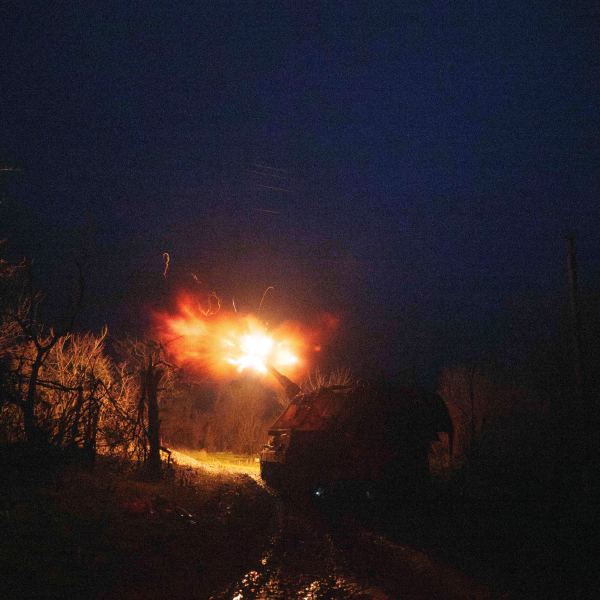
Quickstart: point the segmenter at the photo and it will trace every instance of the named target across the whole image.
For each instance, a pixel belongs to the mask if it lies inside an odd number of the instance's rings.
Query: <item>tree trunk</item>
[[[36,423],[35,412],[35,408],[37,392],[37,382],[38,376],[43,360],[43,355],[38,353],[32,365],[30,375],[27,395],[22,406],[24,423],[24,428],[27,441],[31,444],[37,444],[40,440],[40,433]]]
[[[95,465],[97,433],[100,409],[98,402],[92,394],[88,401],[88,414],[86,430],[84,442],[84,450],[91,466]]]
[[[77,390],[77,399],[73,421],[71,425],[71,437],[70,444],[75,447],[76,444],[77,436],[79,428],[84,401],[83,389],[80,385]]]
[[[154,477],[160,476],[161,469],[160,448],[160,426],[158,400],[158,386],[163,374],[162,370],[151,366],[146,373],[146,397],[148,412],[148,435],[149,447],[148,466],[149,474]]]

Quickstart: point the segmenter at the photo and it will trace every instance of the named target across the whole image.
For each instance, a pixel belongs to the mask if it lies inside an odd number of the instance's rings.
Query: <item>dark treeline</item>
[[[554,303],[523,306],[499,341],[497,352],[484,353],[441,368],[436,389],[448,407],[454,430],[452,449],[447,434],[440,434],[429,454],[431,477],[423,488],[424,496],[403,503],[392,497],[366,515],[369,523],[394,539],[440,548],[452,561],[504,590],[511,589],[526,597],[564,597],[566,588],[593,586],[593,571],[586,567],[596,530],[594,498],[597,492],[597,400],[600,388],[597,365],[600,357],[600,296],[587,292],[579,299],[582,377],[576,376],[572,314],[565,294],[557,291]],[[98,454],[116,457],[123,465],[136,465],[151,478],[159,478],[170,446],[254,455],[266,440],[267,432],[285,403],[284,395],[251,375],[218,382],[174,365],[160,339],[119,337],[105,328],[97,332],[78,329],[78,315],[86,301],[84,272],[75,278],[70,303],[65,304],[61,318],[48,325],[43,294],[35,287],[30,264],[0,259],[0,458],[19,462],[11,471],[19,473],[43,455],[93,464]],[[326,375],[314,374],[301,385],[305,390],[353,381],[346,369]],[[407,377],[399,368],[396,383],[413,383],[421,375],[413,370]],[[374,383],[383,384],[381,374]]]
[[[159,340],[122,338],[106,331],[82,331],[77,328],[77,317],[85,301],[85,272],[74,278],[71,302],[62,309],[62,318],[51,328],[44,321],[44,295],[35,287],[30,264],[0,260],[0,440],[4,443],[24,441],[82,450],[91,460],[98,451],[133,458],[157,473],[161,466],[161,447],[168,445],[251,454],[258,452],[266,437],[267,430],[285,401],[282,395],[252,376],[219,383],[184,371],[171,363],[164,347]],[[453,450],[450,456],[446,439],[432,447],[431,464],[435,471],[446,473],[485,463],[485,470],[531,482],[558,479],[565,472],[585,473],[589,468],[591,423],[596,419],[593,399],[598,397],[600,383],[596,367],[600,353],[599,295],[584,294],[580,301],[584,387],[578,390],[575,379],[572,320],[568,306],[557,290],[556,301],[547,306],[521,306],[494,352],[442,368],[438,378],[438,391],[448,405],[455,429]]]
[[[81,455],[92,461],[97,453],[110,454],[143,464],[154,474],[160,473],[162,452],[171,444],[195,448],[251,454],[256,453],[266,438],[266,430],[280,409],[283,397],[253,377],[218,383],[184,371],[171,362],[162,342],[150,338],[136,339],[110,335],[106,327],[98,332],[77,330],[77,317],[85,300],[85,282],[82,274],[74,287],[72,300],[64,309],[64,318],[52,327],[47,325],[44,316],[44,295],[35,286],[29,262],[13,263],[0,258],[0,443],[5,445],[18,442],[81,451]]]
[[[595,461],[595,433],[598,416],[597,405],[600,389],[597,365],[600,358],[600,328],[599,295],[588,291],[580,295],[578,302],[580,317],[580,342],[582,381],[578,382],[574,343],[574,327],[572,310],[568,303],[566,291],[557,290],[555,301],[520,305],[495,352],[484,354],[462,364],[443,368],[439,377],[438,390],[448,405],[455,427],[454,467],[467,467],[487,476],[508,478],[507,486],[533,486],[552,482],[568,488],[577,480],[577,493],[591,482]]]
[[[77,283],[74,301],[65,310],[63,322],[53,327],[46,326],[43,316],[43,294],[35,288],[30,265],[25,262],[15,265],[1,259],[0,266],[1,304],[0,309],[0,440],[4,443],[26,442],[31,445],[81,450],[92,462],[98,450],[142,461],[156,460],[159,445],[152,445],[153,405],[157,403],[158,385],[170,369],[161,367],[161,349],[150,342],[129,340],[112,343],[112,353],[108,352],[108,333],[106,329],[96,333],[76,330],[76,319],[84,299],[84,283],[82,275]]]

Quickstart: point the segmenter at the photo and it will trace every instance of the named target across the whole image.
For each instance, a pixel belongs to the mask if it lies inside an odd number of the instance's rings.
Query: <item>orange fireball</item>
[[[314,346],[314,335],[294,323],[286,323],[271,329],[254,315],[222,311],[205,310],[191,295],[181,296],[176,314],[163,313],[156,315],[156,325],[160,336],[175,359],[181,364],[210,371],[213,375],[220,376],[248,370],[262,374],[267,373],[269,365],[289,375],[293,375],[306,368],[306,356],[308,348]]]

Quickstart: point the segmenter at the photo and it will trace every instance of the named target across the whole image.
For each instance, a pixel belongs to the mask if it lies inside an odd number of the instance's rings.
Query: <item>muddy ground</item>
[[[441,511],[372,503],[356,505],[353,499],[310,497],[283,499],[259,483],[255,468],[220,468],[212,462],[206,469],[182,456],[179,461],[189,463],[173,469],[167,479],[159,483],[146,481],[110,462],[100,461],[92,471],[73,466],[13,470],[4,474],[0,500],[0,598],[197,599],[287,599],[382,598],[431,599],[551,597],[534,579],[541,574],[533,572],[529,588],[520,584],[528,568],[519,561],[520,545],[514,546],[515,572],[492,553],[478,558],[473,551],[460,554],[462,524],[453,515],[451,521],[435,523]],[[535,560],[535,554],[524,553],[523,560]]]

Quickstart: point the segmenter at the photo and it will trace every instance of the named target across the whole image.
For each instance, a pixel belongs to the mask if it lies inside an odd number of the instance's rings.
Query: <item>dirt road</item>
[[[490,598],[488,591],[454,569],[430,558],[426,554],[408,546],[397,545],[348,523],[343,527],[338,524],[334,526],[315,511],[304,506],[292,505],[276,500],[276,526],[270,545],[261,558],[237,581],[220,593],[212,596],[212,600],[275,599],[301,598],[306,599],[383,599],[402,598],[420,600],[435,598],[441,599]]]
[[[493,594],[464,573],[492,587],[497,597],[532,598],[593,597],[579,590],[596,590],[596,571],[589,564],[595,537],[592,517],[580,514],[578,505],[569,513],[559,504],[533,497],[528,503],[500,498],[467,498],[429,493],[427,501],[370,498],[358,507],[349,501],[353,494],[284,500],[261,484],[257,463],[224,455],[195,458],[173,453],[180,466],[168,470],[160,481],[149,480],[120,462],[99,457],[94,469],[70,463],[49,465],[39,462],[25,471],[16,462],[0,473],[0,598],[85,598],[101,600],[198,600],[378,598],[439,599],[488,598]]]
[[[414,548],[393,543],[364,529],[349,514],[338,520],[310,499],[302,501],[285,501],[271,493],[273,515],[269,541],[262,555],[248,564],[245,572],[212,596],[211,600],[278,599],[298,598],[311,599],[383,599],[402,598],[420,600],[435,598],[452,600],[490,598],[489,592],[462,573]],[[186,465],[212,469],[217,467],[179,455],[178,460],[186,460]],[[257,477],[257,485],[262,485]]]

